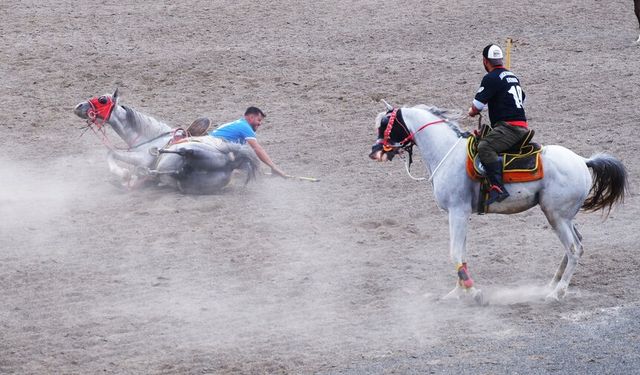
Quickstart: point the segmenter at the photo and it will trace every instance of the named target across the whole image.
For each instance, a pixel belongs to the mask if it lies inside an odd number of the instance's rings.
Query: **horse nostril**
[[[82,103],[76,106],[73,111],[74,113],[75,114],[82,117],[84,114],[84,108]]]

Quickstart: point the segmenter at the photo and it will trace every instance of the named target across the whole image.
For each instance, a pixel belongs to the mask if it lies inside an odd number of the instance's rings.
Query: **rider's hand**
[[[479,112],[474,108],[476,107],[471,106],[468,111],[468,116],[473,117],[475,117]]]
[[[288,177],[286,173],[283,172],[283,171],[276,167],[272,167],[271,169],[272,173],[284,178]]]

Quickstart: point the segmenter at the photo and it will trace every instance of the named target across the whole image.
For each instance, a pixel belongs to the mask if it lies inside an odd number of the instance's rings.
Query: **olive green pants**
[[[513,126],[499,120],[494,126],[492,131],[481,140],[479,141],[478,148],[478,154],[482,163],[485,165],[499,161],[497,154],[508,150],[518,143],[527,133],[529,129],[519,126]]]

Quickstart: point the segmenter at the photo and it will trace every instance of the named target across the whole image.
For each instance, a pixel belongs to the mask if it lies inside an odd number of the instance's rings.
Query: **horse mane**
[[[456,134],[459,137],[465,138],[469,137],[469,133],[461,130],[457,121],[462,117],[462,113],[458,111],[448,109],[444,109],[434,106],[430,106],[423,104],[419,104],[412,107],[413,108],[424,110],[440,118],[447,120],[446,123]]]
[[[125,110],[126,114],[126,120],[129,125],[134,130],[139,133],[157,128],[164,128],[162,129],[158,129],[162,132],[170,130],[171,128],[170,126],[152,117],[142,113],[130,107],[122,105],[121,107]],[[158,135],[156,134],[148,134],[151,135]]]

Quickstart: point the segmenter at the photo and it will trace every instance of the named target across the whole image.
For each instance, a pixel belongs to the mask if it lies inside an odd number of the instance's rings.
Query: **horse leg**
[[[121,167],[115,162],[118,161],[135,166],[146,166],[152,158],[150,155],[143,151],[135,152],[123,152],[111,150],[108,155],[107,159],[111,173],[114,174],[120,178],[122,182],[129,183],[131,179],[131,172],[129,169]]]
[[[555,274],[548,286],[548,289],[552,290],[556,287],[562,276],[566,268],[567,263],[568,259],[567,255],[565,254],[560,264],[557,269]]]
[[[468,270],[466,255],[466,238],[470,213],[470,209],[453,210],[449,209],[449,216],[450,246],[450,255],[452,260],[456,265],[456,269],[458,277],[455,288],[447,294],[443,299],[458,299],[468,293],[478,304],[484,304],[483,296],[481,291],[474,287],[474,282]]]
[[[125,182],[129,181],[131,177],[131,173],[129,169],[121,167],[116,163],[117,158],[114,157],[114,152],[109,152],[107,158],[107,162],[109,166],[109,170],[111,174],[116,175],[121,181]]]
[[[549,300],[559,300],[564,297],[578,262],[583,252],[583,247],[581,241],[581,236],[571,219],[560,219],[554,228],[560,240],[565,248],[566,253],[560,266],[551,284],[555,286],[550,294],[545,297]],[[563,271],[560,277],[559,276],[560,271]]]
[[[567,255],[565,254],[553,278],[549,284],[547,289],[554,290],[560,280],[566,268],[567,263],[568,259]],[[573,229],[576,241],[580,243],[580,247],[582,247],[581,243],[582,237],[574,222]]]

